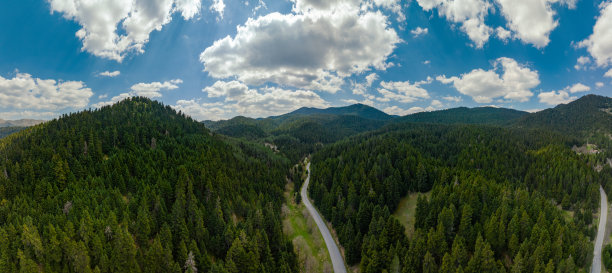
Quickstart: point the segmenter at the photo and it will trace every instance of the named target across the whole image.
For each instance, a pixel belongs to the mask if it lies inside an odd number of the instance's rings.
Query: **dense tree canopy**
[[[201,124],[161,104],[142,98],[132,98],[110,107],[68,115],[13,135],[0,141],[0,272],[196,272],[296,272],[297,262],[291,243],[284,237],[279,216],[285,179],[289,166],[287,162],[264,149],[255,148],[243,142],[228,143],[213,135]]]
[[[0,141],[0,272],[297,272],[300,266],[292,244],[284,235],[280,217],[285,183],[289,178],[299,190],[304,167],[293,163],[312,153],[312,181],[308,193],[325,218],[333,224],[349,265],[359,265],[361,272],[574,272],[589,268],[595,227],[592,215],[599,206],[599,185],[612,194],[612,166],[605,161],[612,156],[612,135],[600,120],[579,126],[580,133],[564,133],[571,122],[607,115],[608,100],[590,96],[569,106],[561,106],[538,115],[486,108],[447,110],[398,119],[362,105],[329,110],[304,108],[286,115],[258,120],[240,117],[228,121],[199,123],[171,108],[144,98],[133,98],[96,110],[83,111],[13,133]],[[403,196],[416,192],[429,194],[417,198],[413,233],[407,234],[404,226],[392,215]],[[578,154],[570,148],[584,145],[583,138],[598,145],[585,147],[588,153]],[[612,248],[604,249],[604,264],[612,265]],[[263,146],[273,142],[280,151]],[[505,128],[482,124],[512,125]],[[584,112],[583,118],[569,115]]]
[[[543,272],[550,268],[564,272],[573,272],[578,268],[587,268],[590,264],[592,247],[589,236],[593,233],[592,214],[598,207],[598,189],[601,178],[586,161],[569,149],[573,141],[552,133],[540,131],[511,130],[493,127],[471,126],[411,125],[406,124],[388,127],[381,131],[345,140],[325,148],[314,156],[310,194],[323,215],[332,222],[346,251],[347,263],[360,265],[362,272],[379,272],[392,270],[391,265],[396,265],[404,272],[497,272],[502,271]],[[405,236],[404,227],[391,215],[406,192],[431,192],[431,198],[419,197],[416,210],[415,231],[410,240]],[[574,217],[567,218],[560,206],[573,210]]]

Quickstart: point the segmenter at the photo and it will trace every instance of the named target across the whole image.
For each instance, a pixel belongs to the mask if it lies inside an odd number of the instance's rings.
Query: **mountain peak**
[[[393,116],[387,114],[373,107],[359,103],[340,107],[331,107],[323,109],[308,107],[302,107],[294,111],[289,113],[281,116],[306,115],[318,114],[337,115],[350,115],[357,116],[368,119],[377,120],[387,120],[393,118]]]
[[[456,123],[469,124],[478,124],[501,125],[507,124],[512,121],[517,119],[527,114],[526,112],[511,109],[486,106],[481,107],[470,108],[466,107],[460,107],[448,109],[429,112],[422,112],[402,117],[401,120],[404,121],[422,123],[437,123],[452,124]]]
[[[590,94],[582,97],[568,104],[561,104],[555,107],[537,112],[526,116],[522,118],[517,122],[517,126],[531,128],[542,128],[573,135],[578,136],[587,136],[601,130],[608,132],[612,129],[612,114],[609,113],[612,108],[612,98]]]

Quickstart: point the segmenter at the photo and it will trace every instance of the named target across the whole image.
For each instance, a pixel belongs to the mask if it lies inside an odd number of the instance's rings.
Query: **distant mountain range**
[[[323,109],[304,107],[294,111],[278,117],[284,117],[302,115],[318,115],[322,114],[327,115],[345,115],[356,116],[368,119],[377,120],[388,120],[394,118],[398,116],[389,115],[384,112],[377,109],[373,107],[362,104],[353,104],[353,105],[342,107],[332,107]]]
[[[609,168],[600,180],[589,162],[604,162],[612,148],[612,98],[590,95],[571,103],[535,113],[490,107],[449,109],[397,117],[362,104],[324,109],[304,108],[283,115],[258,119],[238,117],[229,120],[198,122],[168,106],[143,98],[130,98],[113,105],[68,115],[16,133],[0,141],[0,188],[9,209],[4,210],[7,221],[0,223],[0,233],[7,234],[4,241],[15,241],[26,246],[2,248],[8,258],[3,272],[16,272],[22,261],[36,271],[40,268],[60,272],[73,260],[70,255],[59,255],[54,261],[38,260],[31,242],[63,242],[40,246],[40,253],[77,253],[77,258],[99,268],[106,253],[115,253],[109,259],[127,261],[117,271],[178,272],[190,255],[203,262],[202,272],[214,267],[225,273],[225,265],[237,273],[235,260],[259,266],[271,272],[298,272],[298,259],[289,240],[283,234],[281,211],[287,177],[297,182],[302,173],[294,164],[310,154],[313,161],[312,198],[325,218],[332,222],[348,252],[370,254],[382,249],[406,250],[416,241],[422,251],[434,239],[443,244],[447,234],[443,223],[457,219],[454,207],[471,214],[464,204],[474,204],[474,211],[484,224],[470,226],[471,245],[485,244],[490,262],[509,253],[505,244],[491,246],[477,234],[486,234],[500,225],[498,213],[508,207],[509,215],[527,215],[528,219],[537,219],[542,232],[559,231],[559,223],[566,221],[559,205],[587,216],[597,203],[600,183],[609,193],[612,189]],[[426,192],[434,188],[431,197],[417,199],[425,213],[415,213],[413,240],[401,239],[404,230],[388,213],[408,191]],[[587,266],[591,231],[581,217],[579,227],[570,219],[562,231],[570,247],[562,247],[570,265],[575,263],[571,256],[581,250],[581,268]],[[602,152],[584,161],[569,149],[587,139]],[[456,202],[460,196],[506,196],[496,199]],[[531,245],[541,241],[537,235],[517,245]],[[0,131],[20,130],[27,127],[2,127]],[[445,220],[427,222],[431,215]],[[357,254],[352,263],[365,263]],[[553,218],[537,218],[543,211]],[[416,254],[408,253],[410,259],[420,261]],[[83,235],[95,243],[83,243]],[[465,257],[483,257],[465,252]],[[84,271],[92,271],[85,262]]]
[[[400,120],[405,122],[428,123],[455,124],[459,123],[466,124],[478,124],[501,125],[506,125],[517,119],[530,114],[527,112],[506,108],[484,107],[470,108],[464,107],[455,108],[430,112],[422,112],[406,116],[400,118]]]
[[[27,119],[13,120],[6,120],[0,119],[0,127],[27,127],[39,124],[45,121],[42,120]]]
[[[463,107],[427,112],[422,112],[401,117],[394,115],[389,115],[382,111],[370,106],[362,104],[354,104],[343,107],[333,107],[322,109],[316,108],[304,107],[283,115],[255,119],[242,116],[238,116],[228,120],[213,121],[207,120],[202,122],[213,130],[232,125],[239,124],[258,125],[268,129],[272,129],[287,121],[293,121],[304,118],[313,118],[321,120],[328,120],[340,116],[351,116],[369,120],[380,121],[388,121],[393,120],[405,122],[426,123],[437,123],[452,124],[456,123],[475,124],[504,124],[528,114],[527,112],[512,109],[489,107],[483,107],[471,108]]]
[[[543,129],[557,132],[580,139],[598,133],[599,136],[612,135],[612,99],[607,97],[592,95],[587,95],[571,103],[560,105],[554,108],[532,113],[506,108],[484,107],[469,108],[463,107],[427,112],[423,112],[400,117],[387,114],[373,107],[361,104],[356,104],[343,107],[334,107],[323,109],[304,107],[283,115],[256,119],[240,116],[227,120],[203,122],[208,128],[217,133],[231,137],[268,142],[272,142],[278,145],[281,151],[291,150],[306,153],[313,151],[313,144],[319,143],[323,144],[332,143],[346,137],[360,133],[375,130],[393,124],[427,123],[434,124],[474,124],[529,129]],[[302,149],[295,148],[300,145]]]
[[[286,130],[297,127],[306,122],[314,122],[325,126],[330,124],[341,125],[343,121],[351,124],[344,124],[352,128],[353,125],[366,123],[375,124],[379,127],[391,122],[429,123],[452,124],[473,124],[508,125],[529,113],[522,111],[504,108],[486,107],[469,108],[463,107],[413,114],[402,117],[388,114],[373,107],[362,104],[356,104],[343,107],[332,107],[323,109],[304,107],[283,115],[257,119],[240,116],[227,120],[213,121],[208,120],[203,122],[207,127],[220,133],[235,136],[243,134],[236,131],[240,128],[250,130],[249,135],[253,134],[257,137],[261,137],[275,130]]]
[[[588,95],[568,104],[562,104],[550,109],[545,110],[524,116],[517,120],[514,125],[518,127],[529,128],[537,128],[555,131],[579,137],[587,137],[595,133],[601,133],[608,134],[612,133],[612,98],[595,95]]]

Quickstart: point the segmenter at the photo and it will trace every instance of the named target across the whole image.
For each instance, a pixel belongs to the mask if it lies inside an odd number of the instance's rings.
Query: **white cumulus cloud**
[[[454,102],[457,103],[462,101],[462,98],[458,96],[446,96],[444,97],[443,98],[443,99],[450,102]]]
[[[563,5],[573,9],[577,0],[417,0],[418,4],[426,11],[437,9],[439,14],[453,24],[460,24],[460,29],[465,32],[477,48],[482,48],[494,32],[500,40],[506,42],[511,38],[515,38],[539,48],[545,47],[549,42],[550,33],[559,25],[558,21],[554,18],[556,14],[552,5]],[[502,27],[492,28],[485,23],[486,16],[490,13],[494,13],[498,7],[506,21],[506,28]]]
[[[336,10],[355,10],[359,9],[361,4],[361,0],[290,0],[294,3],[293,10],[296,13],[303,13],[324,12],[328,12]]]
[[[108,77],[115,77],[120,75],[120,71],[106,71],[102,72],[98,74],[99,76]]]
[[[590,87],[585,85],[581,83],[577,83],[572,86],[567,88],[570,92],[570,93],[574,93],[590,91],[591,89]]]
[[[396,101],[403,103],[411,103],[421,99],[426,99],[430,97],[428,91],[420,86],[431,83],[433,79],[429,78],[427,80],[413,83],[408,81],[392,82],[381,81],[380,86],[382,87],[377,90],[383,96],[375,99],[382,102]]]
[[[437,100],[432,100],[431,103],[431,107],[436,108],[440,108],[444,105],[443,104],[441,101]]]
[[[182,83],[182,79],[175,79],[168,81],[162,82],[140,83],[136,84],[131,87],[131,93],[137,96],[141,96],[151,98],[155,98],[163,96],[159,91],[166,90],[171,90],[178,89],[178,84]]]
[[[0,75],[0,109],[7,110],[2,116],[17,116],[21,113],[23,115],[18,118],[38,118],[42,116],[48,118],[57,111],[68,110],[79,110],[87,106],[89,100],[93,95],[93,91],[80,81],[66,81],[36,78],[29,74],[25,73],[17,73],[13,78],[5,78]]]
[[[372,86],[373,82],[379,79],[379,77],[376,73],[372,73],[366,76],[366,82],[368,87]]]
[[[224,11],[225,9],[225,5],[223,0],[214,0],[213,3],[210,8],[213,11],[217,12],[219,16],[219,18],[223,18]]]
[[[587,67],[585,66],[591,62],[591,59],[587,56],[582,56],[578,58],[577,61],[576,65],[573,67],[577,70],[586,70]]]
[[[445,76],[438,76],[437,80],[445,84],[452,84],[462,94],[470,96],[478,103],[490,103],[496,98],[502,98],[507,100],[524,102],[533,96],[531,89],[539,85],[540,83],[538,72],[518,63],[514,59],[503,57],[497,59],[494,63],[494,68],[490,70],[475,69],[468,73],[448,78]]]
[[[599,67],[604,67],[612,64],[612,2],[607,1],[600,4],[600,15],[593,28],[593,32],[589,37],[578,44],[578,46],[587,48],[587,49]]]
[[[505,42],[507,42],[512,36],[512,32],[500,26],[496,28],[496,34],[499,39]]]
[[[397,22],[401,22],[406,20],[405,14],[403,13],[401,4],[401,0],[373,0],[375,5],[379,6],[392,11],[393,12],[397,15]]]
[[[224,82],[226,81],[217,81],[211,86],[204,88],[203,91],[208,94],[208,97],[226,97],[226,100],[230,101],[240,97],[244,96],[249,90],[248,86],[240,82],[236,81]]]
[[[492,32],[491,28],[485,24],[485,18],[492,6],[488,1],[482,0],[417,0],[417,2],[426,12],[437,8],[440,15],[445,17],[451,22],[461,24],[461,30],[466,33],[477,48],[482,48],[483,46],[488,40]]]
[[[428,32],[428,28],[424,28],[418,27],[412,30],[411,31],[411,35],[412,33],[414,37],[420,37],[418,36],[426,35]]]
[[[215,42],[201,53],[200,59],[209,75],[218,79],[235,79],[250,86],[274,83],[283,87],[334,92],[338,91],[344,83],[344,77],[374,69],[385,70],[389,65],[387,59],[401,40],[394,29],[389,26],[388,18],[379,11],[359,10],[358,1],[318,1],[295,1],[293,14],[272,13],[255,19],[248,19],[246,23],[237,27],[237,34],[233,37],[228,36]]]
[[[410,109],[403,109],[397,106],[393,106],[385,108],[384,107],[383,111],[391,115],[405,116],[408,115],[421,112],[426,112],[435,111],[436,109],[431,106],[429,106],[425,108],[417,106],[409,108]]]
[[[252,117],[263,117],[282,114],[292,111],[304,106],[311,107],[327,107],[330,105],[314,92],[306,90],[290,90],[274,87],[264,87],[256,89],[252,89],[248,87],[243,83],[236,81],[224,82],[226,81],[217,81],[211,86],[204,88],[203,92],[207,93],[208,97],[215,98],[224,98],[224,102],[215,104],[205,103],[198,103],[193,100],[189,101],[179,101],[175,107],[181,110],[199,120],[208,119],[213,119],[228,118],[232,116],[241,115]],[[211,106],[214,106],[214,112],[211,112]]]
[[[567,91],[561,90],[557,91],[543,92],[538,95],[539,101],[546,104],[551,105],[566,104],[573,101],[577,99],[578,98],[574,96],[570,96]]]
[[[152,98],[157,98],[162,97],[161,91],[173,90],[178,88],[178,85],[182,83],[182,79],[176,79],[168,81],[162,82],[139,83],[132,85],[129,92],[122,93],[113,97],[109,100],[100,102],[92,105],[94,108],[98,108],[112,104],[130,97],[138,96]]]
[[[128,52],[142,53],[152,31],[161,30],[163,26],[170,22],[174,12],[179,12],[185,20],[191,19],[200,12],[201,0],[109,0],[101,1],[79,0],[49,0],[51,11],[61,13],[67,19],[76,21],[82,28],[76,32],[76,36],[83,42],[82,50],[99,57],[115,60],[121,62]]]
[[[203,121],[204,120],[218,120],[228,118],[227,114],[231,111],[222,103],[202,103],[198,101],[191,99],[193,100],[178,100],[173,107],[175,110],[180,111],[188,115],[197,120]]]
[[[556,14],[551,5],[557,3],[566,5],[573,9],[576,3],[572,0],[565,1],[563,0],[497,0],[503,15],[506,19],[508,28],[515,33],[515,37],[526,43],[531,44],[538,48],[543,48],[547,46],[550,41],[549,37],[551,32],[559,25],[558,21],[554,18]]]

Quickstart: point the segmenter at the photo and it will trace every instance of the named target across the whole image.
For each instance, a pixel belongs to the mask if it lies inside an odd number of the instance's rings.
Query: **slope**
[[[310,108],[302,108],[287,114],[260,119],[254,119],[240,116],[228,120],[203,122],[207,127],[217,133],[236,138],[249,140],[261,143],[266,142],[274,143],[279,148],[280,152],[293,162],[297,162],[304,155],[315,152],[322,145],[329,144],[348,136],[380,128],[396,117],[388,115],[381,111],[372,107],[360,104],[356,104],[351,106],[322,109]]]
[[[96,110],[67,115],[0,140],[0,264],[0,272],[141,272],[226,272],[253,272],[257,271],[292,272],[297,271],[297,261],[290,242],[283,236],[279,214],[283,198],[287,161],[247,143],[228,143],[210,133],[203,125],[177,113],[171,108],[144,98],[133,98]]]
[[[545,110],[524,116],[513,125],[520,128],[540,128],[564,133],[580,137],[587,137],[595,133],[612,133],[612,98],[595,95],[588,95],[568,104],[562,104],[550,109]]]
[[[332,107],[323,109],[304,107],[294,111],[274,118],[280,118],[299,115],[313,115],[317,114],[336,115],[348,115],[361,117],[366,119],[377,120],[388,120],[393,118],[396,116],[389,115],[373,107],[367,105],[361,104],[354,104],[349,106],[341,107]]]
[[[425,123],[456,124],[477,124],[500,125],[506,125],[513,121],[526,115],[527,112],[504,108],[484,107],[471,108],[463,107],[455,108],[437,111],[417,113],[399,118],[398,121],[406,122]]]
[[[479,125],[402,124],[388,127],[378,131],[348,138],[324,148],[312,157],[312,173],[309,195],[324,217],[332,223],[346,252],[347,264],[360,266],[361,272],[395,272],[405,270],[409,272],[486,272],[537,272],[546,268],[573,272],[590,266],[592,247],[590,240],[593,213],[598,206],[598,185],[611,178],[597,173],[585,159],[571,151],[572,140],[559,134],[538,130],[521,130]],[[429,198],[418,197],[415,213],[414,232],[411,241],[406,237],[403,226],[392,216],[401,198],[409,192],[430,192]],[[560,207],[573,211],[573,218],[567,219]]]

